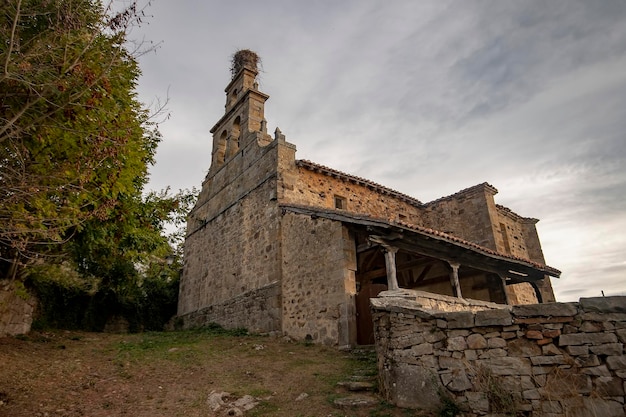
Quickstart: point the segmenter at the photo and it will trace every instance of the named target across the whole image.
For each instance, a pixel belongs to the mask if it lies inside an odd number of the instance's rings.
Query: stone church
[[[184,252],[185,262],[180,285],[178,318],[185,328],[216,322],[228,328],[244,327],[254,332],[267,332],[330,345],[347,346],[373,343],[369,299],[384,290],[410,289],[501,304],[517,304],[555,301],[549,277],[559,277],[559,271],[546,265],[533,218],[522,217],[495,202],[496,189],[485,182],[428,203],[371,181],[305,160],[295,159],[296,149],[277,128],[273,136],[267,133],[264,106],[269,96],[259,90],[256,80],[258,56],[250,51],[244,50],[234,54],[231,79],[226,89],[225,113],[212,128],[213,143],[211,164],[195,206],[189,215]]]

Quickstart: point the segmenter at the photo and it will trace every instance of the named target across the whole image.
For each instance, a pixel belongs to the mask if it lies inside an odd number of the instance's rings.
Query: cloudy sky
[[[485,181],[500,190],[495,200],[522,216],[539,218],[538,227],[547,263],[563,271],[561,279],[552,280],[558,301],[572,301],[584,296],[626,295],[626,2],[575,0],[527,1],[359,0],[257,1],[155,0],[147,10],[149,23],[133,31],[132,37],[161,44],[157,52],[140,57],[143,74],[139,84],[140,99],[146,103],[167,99],[171,117],[160,126],[164,137],[152,172],[151,189],[199,187],[209,167],[211,148],[210,128],[223,114],[230,58],[237,49],[252,49],[262,57],[261,90],[271,96],[265,107],[269,132],[278,126],[298,150],[296,156],[367,178],[427,202]]]

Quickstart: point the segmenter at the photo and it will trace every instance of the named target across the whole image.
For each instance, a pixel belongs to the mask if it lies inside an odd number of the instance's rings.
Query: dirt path
[[[414,413],[379,404],[368,407],[342,409],[332,404],[335,399],[348,395],[336,384],[356,373],[375,374],[375,365],[372,360],[358,360],[352,355],[329,348],[313,346],[260,336],[237,336],[212,332],[196,331],[121,335],[69,332],[34,333],[21,338],[0,338],[0,416],[12,417],[31,416],[52,417],[107,416],[155,417],[228,415],[227,404],[214,412],[215,404],[206,401],[211,393],[227,392],[232,395],[223,398],[227,403],[249,395],[258,403],[244,415],[249,416],[408,416]]]

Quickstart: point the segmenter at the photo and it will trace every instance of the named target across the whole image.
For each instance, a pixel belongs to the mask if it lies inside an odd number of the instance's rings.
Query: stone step
[[[349,391],[357,392],[364,391],[373,391],[376,385],[371,382],[365,381],[344,381],[337,383],[337,385],[346,389]]]
[[[376,405],[380,402],[379,399],[371,395],[358,394],[360,395],[353,395],[336,399],[333,403],[336,406],[342,408],[365,407]]]

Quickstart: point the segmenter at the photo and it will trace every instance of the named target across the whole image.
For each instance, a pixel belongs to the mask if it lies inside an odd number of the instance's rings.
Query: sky
[[[132,30],[132,39],[158,48],[138,58],[143,74],[138,84],[139,99],[147,105],[166,102],[169,118],[159,125],[163,137],[151,175],[150,189],[199,187],[210,165],[212,139],[209,129],[223,116],[231,55],[239,49],[252,49],[263,59],[258,89],[271,96],[264,109],[270,133],[278,126],[289,141],[297,146],[296,157],[366,178],[427,202],[486,181],[499,190],[495,200],[521,216],[541,219],[537,226],[547,264],[563,271],[560,279],[552,279],[557,301],[576,301],[581,297],[626,295],[626,2],[622,0],[481,1],[409,0],[273,0],[259,1],[153,0],[141,27]]]

